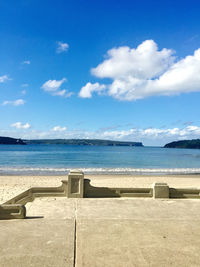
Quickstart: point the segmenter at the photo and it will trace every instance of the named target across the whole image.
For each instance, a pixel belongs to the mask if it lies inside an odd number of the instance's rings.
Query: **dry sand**
[[[200,188],[200,175],[155,175],[157,176],[149,175],[150,176],[144,175],[105,175],[89,174],[84,177],[91,180],[91,184],[95,186],[116,187],[127,187],[125,188],[134,187],[151,187],[154,182],[166,182],[171,187],[182,188],[187,187],[194,188]],[[0,176],[0,204],[1,204],[24,191],[32,187],[60,186],[62,180],[67,180],[67,176],[32,176]]]

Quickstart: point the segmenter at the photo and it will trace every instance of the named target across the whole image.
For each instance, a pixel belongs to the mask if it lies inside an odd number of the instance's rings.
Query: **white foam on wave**
[[[157,174],[200,174],[200,168],[82,168],[75,168],[77,169],[81,169],[84,173],[89,174],[142,174],[148,174],[146,175]],[[70,169],[75,169],[73,168],[58,168],[38,167],[0,167],[0,174],[2,175],[11,174],[15,175],[20,174],[29,174],[36,175],[43,174],[54,175],[59,174],[57,175],[65,174],[69,173]]]

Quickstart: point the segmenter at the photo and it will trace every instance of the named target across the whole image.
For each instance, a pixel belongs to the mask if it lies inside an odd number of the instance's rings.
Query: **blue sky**
[[[146,145],[163,145],[169,141],[190,138],[198,138],[200,134],[200,49],[200,22],[199,15],[200,5],[199,1],[103,1],[94,1],[83,0],[66,1],[11,0],[7,1],[1,0],[0,6],[0,135],[25,138],[95,138],[121,140],[141,141]]]

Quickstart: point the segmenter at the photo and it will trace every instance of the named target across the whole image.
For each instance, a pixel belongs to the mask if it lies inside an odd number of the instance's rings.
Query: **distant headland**
[[[186,140],[176,141],[169,143],[164,146],[166,148],[181,148],[196,149],[200,149],[200,139],[195,139],[191,140]]]
[[[17,145],[25,145],[27,144],[20,139],[13,138],[7,137],[1,137],[0,135],[0,144],[10,144],[14,145],[12,144]]]
[[[25,143],[30,144],[57,144],[76,145],[80,145],[99,146],[142,146],[144,145],[140,142],[134,142],[116,141],[109,140],[93,139],[38,139],[35,140],[23,140]]]
[[[18,139],[7,137],[0,137],[0,144],[16,144],[20,145],[39,144],[58,144],[75,145],[79,145],[98,146],[132,146],[143,147],[143,146],[142,142],[118,141],[107,140],[97,139],[42,139],[26,140]]]

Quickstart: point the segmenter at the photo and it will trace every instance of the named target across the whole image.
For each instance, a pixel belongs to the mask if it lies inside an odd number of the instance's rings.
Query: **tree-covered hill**
[[[20,139],[13,138],[7,137],[1,137],[0,135],[0,144],[13,144],[20,145],[24,145],[27,144]]]
[[[25,143],[30,144],[58,144],[77,145],[81,145],[98,146],[142,146],[144,145],[140,142],[134,142],[116,141],[109,140],[93,139],[37,139],[35,140],[23,140]]]
[[[176,141],[169,143],[164,146],[166,148],[183,148],[196,149],[200,149],[200,139],[195,139],[191,140],[186,140]]]
[[[136,142],[116,141],[109,140],[93,139],[43,139],[27,140],[23,140],[14,138],[6,137],[0,137],[0,144],[16,144],[20,145],[39,144],[58,144],[75,145],[79,145],[98,146],[136,146],[141,147],[144,145],[140,142]]]

